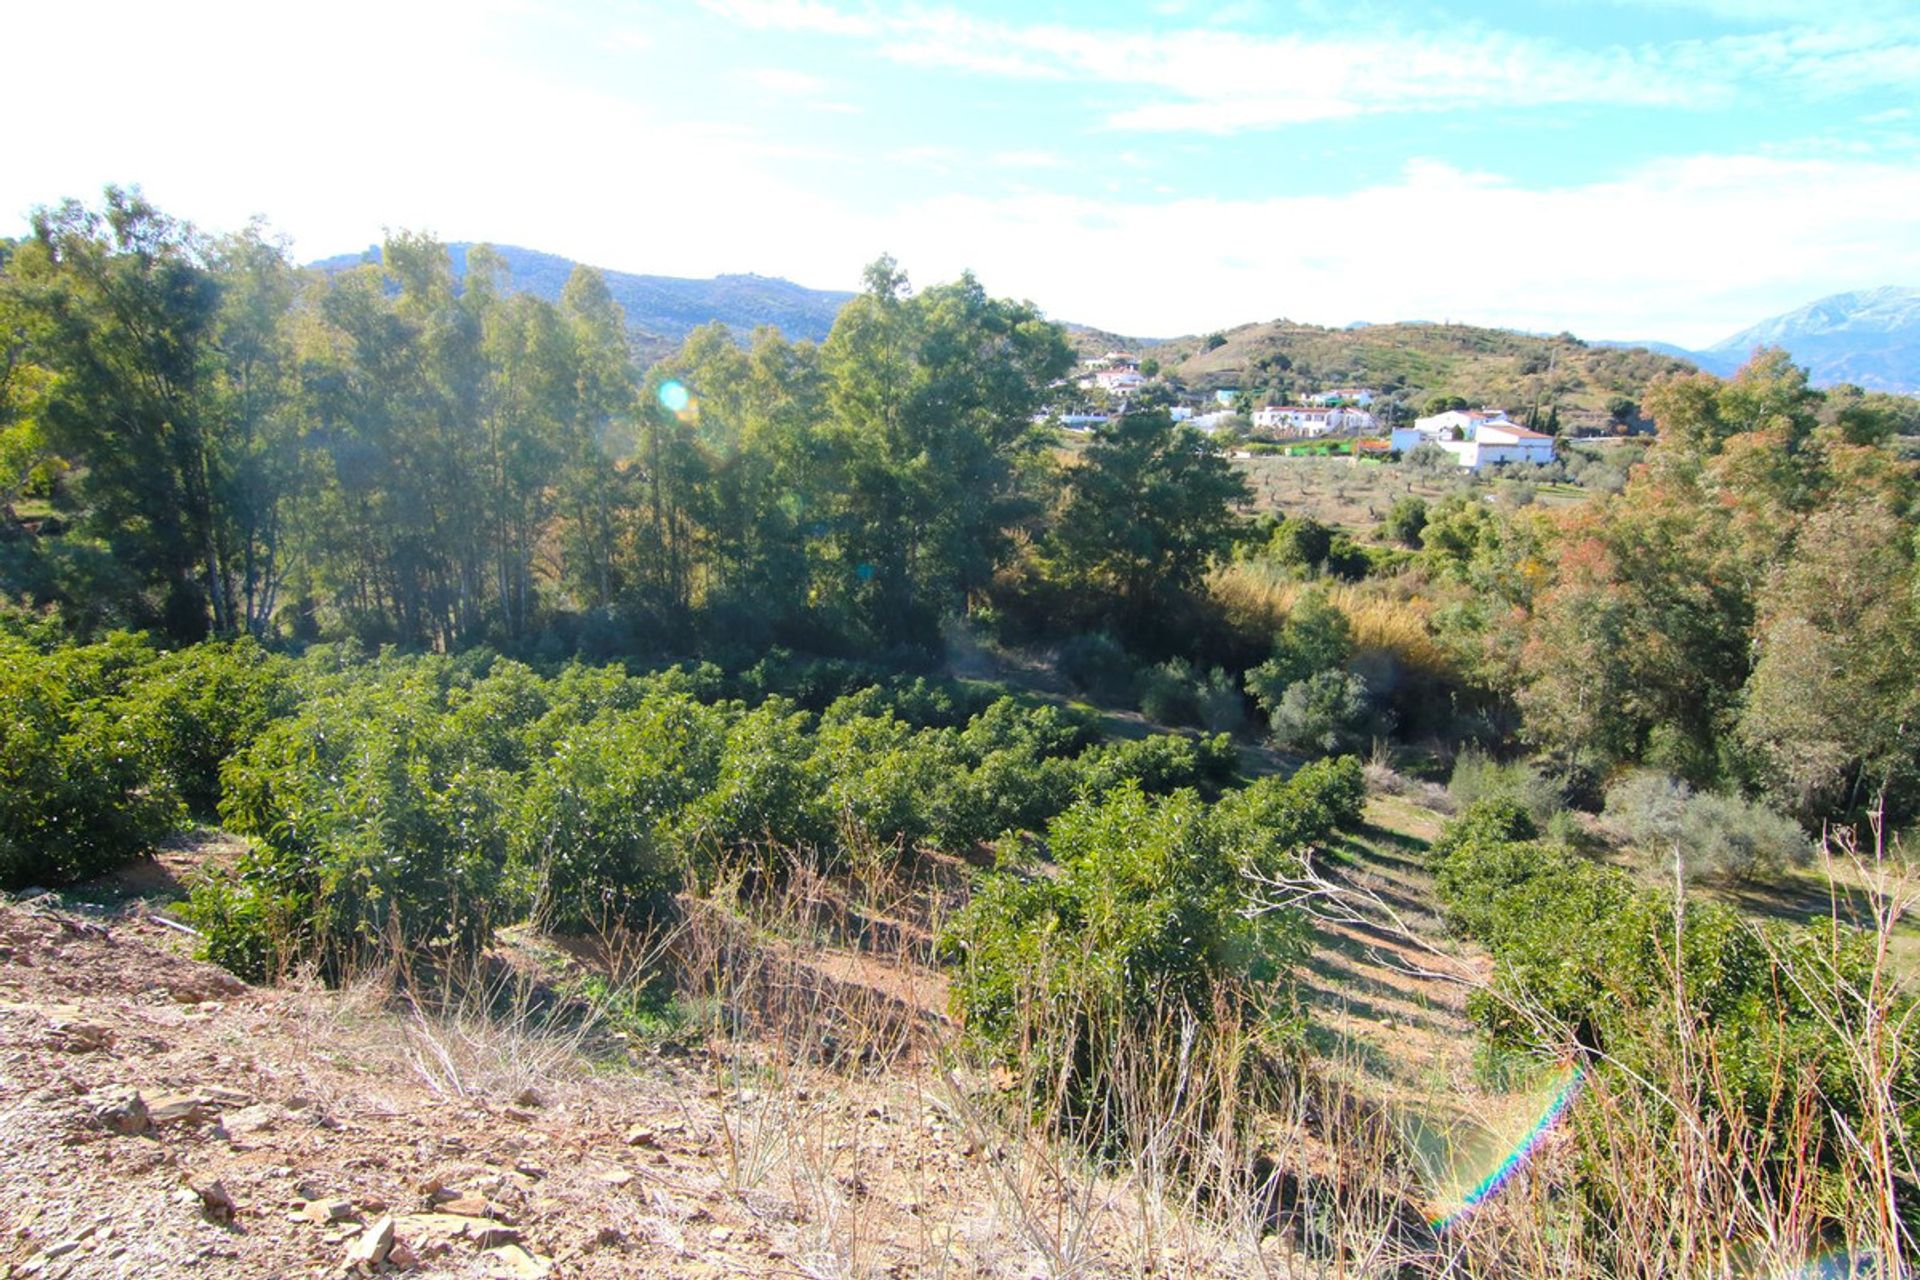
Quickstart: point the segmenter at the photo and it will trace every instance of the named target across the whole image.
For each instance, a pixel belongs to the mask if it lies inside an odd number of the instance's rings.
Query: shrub
[[[989,874],[942,935],[942,951],[955,969],[952,1000],[970,1039],[990,1057],[1013,1068],[1032,1100],[1096,1140],[1108,1139],[1120,1105],[1109,1066],[1120,1043],[1172,1052],[1183,1027],[1205,1029],[1224,1006],[1253,999],[1305,954],[1305,930],[1292,914],[1245,914],[1231,827],[1190,792],[1155,799],[1127,785],[1081,802],[1047,825],[1047,846],[1061,865],[1058,876],[1023,877],[1004,871]]]
[[[103,644],[40,653],[19,640],[0,638],[0,886],[61,885],[108,871],[140,855],[179,824],[183,812],[170,780],[114,695],[152,654],[138,641],[122,635]]]
[[[1176,735],[1158,734],[1139,739],[1120,741],[1090,749],[1077,760],[1078,792],[1082,797],[1096,796],[1130,782],[1148,794],[1162,794],[1189,787],[1215,793],[1231,778],[1238,764],[1238,754],[1226,735],[1197,739]]]
[[[1354,654],[1351,626],[1344,612],[1332,603],[1323,590],[1313,589],[1302,593],[1291,606],[1274,642],[1272,657],[1246,674],[1246,688],[1269,715],[1278,706],[1290,686],[1320,674],[1343,668]]]
[[[1812,844],[1795,821],[1762,805],[1732,796],[1690,790],[1687,784],[1656,771],[1644,770],[1627,775],[1608,791],[1604,813],[1607,823],[1659,865],[1679,856],[1683,877],[1741,881],[1764,877],[1812,858]]]
[[[1058,671],[1078,690],[1101,701],[1116,702],[1130,698],[1136,677],[1135,664],[1122,645],[1107,632],[1094,632],[1074,637],[1061,646],[1057,660]]]
[[[1530,766],[1519,763],[1502,764],[1469,747],[1456,758],[1447,789],[1457,807],[1467,809],[1484,800],[1508,800],[1525,809],[1535,822],[1543,824],[1566,806],[1557,786]]]
[[[1181,658],[1142,671],[1139,682],[1139,710],[1148,720],[1163,724],[1180,725],[1197,725],[1200,719],[1200,702],[1191,666]]]
[[[205,644],[163,655],[144,667],[127,688],[122,702],[131,732],[142,741],[152,767],[195,815],[211,816],[218,810],[221,762],[248,745],[272,721],[290,712],[296,696],[291,665],[249,639]]]
[[[1341,671],[1324,671],[1289,685],[1269,716],[1275,744],[1285,749],[1329,754],[1363,745],[1370,737],[1385,733],[1390,726],[1383,714],[1375,709],[1364,677]]]

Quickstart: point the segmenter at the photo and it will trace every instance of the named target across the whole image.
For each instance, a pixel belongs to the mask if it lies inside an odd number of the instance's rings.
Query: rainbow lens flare
[[[1436,1232],[1444,1232],[1498,1194],[1531,1157],[1573,1103],[1581,1079],[1578,1066],[1570,1061],[1558,1065],[1535,1087],[1512,1095],[1500,1114],[1442,1129],[1418,1126],[1410,1138],[1435,1194],[1429,1224]]]
[[[692,405],[693,399],[690,391],[685,385],[677,380],[669,380],[662,383],[657,393],[660,405],[669,412],[678,415],[686,413]]]

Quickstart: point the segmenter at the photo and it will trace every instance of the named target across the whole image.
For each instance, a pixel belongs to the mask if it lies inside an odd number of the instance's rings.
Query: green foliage
[[[1223,734],[1212,737],[1192,738],[1174,735],[1155,735],[1138,739],[1117,741],[1081,756],[1078,786],[1082,795],[1093,796],[1129,783],[1150,794],[1163,794],[1190,787],[1206,794],[1217,794],[1233,779],[1239,758],[1230,738]]]
[[[1607,790],[1605,814],[1608,823],[1634,844],[1656,868],[1668,868],[1677,855],[1683,877],[1739,881],[1760,880],[1811,860],[1813,849],[1805,832],[1791,819],[1741,797],[1692,790],[1685,783],[1649,769],[1629,774]]]
[[[1558,785],[1528,764],[1519,762],[1502,764],[1476,749],[1467,748],[1456,757],[1448,785],[1449,794],[1463,811],[1485,800],[1510,801],[1526,811],[1535,823],[1543,825],[1566,806]]]
[[[1342,669],[1353,656],[1352,628],[1344,613],[1328,599],[1323,591],[1311,590],[1303,593],[1293,606],[1274,641],[1273,654],[1268,660],[1246,674],[1247,691],[1270,713],[1290,685],[1324,672]]]
[[[1107,701],[1119,701],[1130,695],[1137,678],[1136,665],[1122,645],[1107,632],[1096,631],[1070,637],[1059,649],[1057,664],[1060,673],[1076,688],[1089,695]]]
[[[1428,506],[1424,499],[1417,496],[1409,495],[1395,501],[1382,525],[1383,535],[1409,548],[1416,549],[1422,547],[1422,533],[1428,520]]]
[[[1495,957],[1495,983],[1470,999],[1469,1009],[1498,1041],[1516,1045],[1575,1041],[1592,1051],[1586,1066],[1641,1086],[1676,1061],[1697,1060],[1704,1042],[1711,1043],[1716,1084],[1688,1101],[1709,1116],[1737,1109],[1764,1132],[1775,1119],[1783,1089],[1817,1081],[1819,1150],[1829,1156],[1843,1129],[1857,1130],[1865,1115],[1850,1048],[1863,1030],[1861,993],[1874,989],[1872,950],[1864,934],[1832,923],[1757,926],[1725,904],[1688,901],[1678,909],[1670,893],[1639,888],[1628,875],[1536,839],[1530,818],[1512,801],[1490,800],[1475,805],[1451,824],[1431,851],[1439,893],[1454,929],[1485,942]],[[1880,1015],[1903,1023],[1912,997],[1899,993]],[[1916,1085],[1911,1050],[1903,1048],[1899,1090]],[[1766,1178],[1771,1155],[1743,1169],[1743,1177]],[[1582,1132],[1581,1142],[1606,1144],[1604,1132]],[[1910,1135],[1917,1124],[1910,1115],[1899,1124]],[[1843,1002],[1820,992],[1850,992]]]
[[[162,656],[144,668],[125,693],[123,712],[160,781],[178,795],[192,813],[206,818],[216,814],[220,797],[219,771],[223,761],[249,744],[274,720],[292,711],[294,691],[289,663],[264,651],[250,639],[195,646]]]
[[[1269,721],[1275,743],[1286,749],[1329,754],[1362,746],[1373,736],[1383,736],[1391,723],[1386,713],[1376,706],[1365,679],[1357,673],[1324,671],[1288,685],[1278,702],[1270,710]]]
[[[1226,1003],[1254,1002],[1306,952],[1302,923],[1277,913],[1248,917],[1229,825],[1190,792],[1153,800],[1127,784],[1069,809],[1047,825],[1047,847],[1061,869],[1057,876],[1024,877],[1004,871],[988,875],[942,936],[943,951],[955,967],[953,1004],[971,1039],[987,1054],[1017,1069],[1032,1101],[1097,1127],[1090,1137],[1103,1140],[1117,1082],[1107,1074],[1118,1037],[1171,1046],[1185,1021],[1208,1025]]]
[[[108,871],[140,855],[177,826],[182,816],[179,799],[125,706],[121,691],[152,654],[127,636],[96,645],[42,653],[17,639],[0,635],[0,887],[56,886]]]
[[[1232,506],[1246,501],[1249,491],[1216,442],[1191,427],[1174,424],[1164,411],[1129,413],[1097,430],[1081,462],[1064,473],[1064,497],[1046,555],[1049,571],[1078,596],[1087,615],[1107,618],[1120,635],[1135,636],[1163,629],[1162,611],[1184,607],[1212,561],[1230,549],[1236,518]]]

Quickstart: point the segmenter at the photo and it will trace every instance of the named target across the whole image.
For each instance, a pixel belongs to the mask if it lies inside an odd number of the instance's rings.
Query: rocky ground
[[[553,1276],[1241,1275],[1263,1267],[1261,1240],[1226,1240],[1161,1209],[1136,1186],[1089,1177],[1042,1143],[1007,1138],[972,1107],[969,1090],[930,1060],[855,1073],[797,1066],[763,1045],[607,1060],[515,1027],[421,1017],[375,983],[339,992],[308,983],[256,989],[190,957],[191,939],[134,900],[107,911],[45,896],[0,904],[0,1277]]]

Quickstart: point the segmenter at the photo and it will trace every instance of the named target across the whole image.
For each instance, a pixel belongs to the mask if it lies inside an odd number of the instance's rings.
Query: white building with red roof
[[[1413,426],[1392,431],[1391,446],[1404,455],[1423,444],[1435,444],[1454,456],[1460,467],[1478,472],[1483,466],[1521,463],[1540,465],[1556,460],[1554,438],[1514,423],[1504,411],[1489,408],[1478,410],[1454,410],[1417,419]]]

